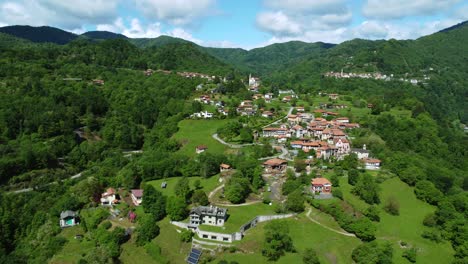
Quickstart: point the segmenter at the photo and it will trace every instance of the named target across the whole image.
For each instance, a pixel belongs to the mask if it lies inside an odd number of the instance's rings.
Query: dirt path
[[[310,216],[311,211],[312,211],[310,207],[306,215],[308,219],[317,224],[329,230],[338,234],[339,234],[351,237],[355,237],[355,235],[354,234],[343,231],[340,231],[329,227],[324,225],[311,217]]]

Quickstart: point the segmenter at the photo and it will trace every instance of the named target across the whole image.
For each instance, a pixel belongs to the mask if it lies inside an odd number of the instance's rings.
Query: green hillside
[[[106,31],[89,31],[84,33],[80,36],[85,36],[92,39],[99,39],[103,40],[108,39],[127,39],[129,38],[124,35]]]
[[[77,35],[57,28],[46,26],[39,27],[23,26],[7,26],[0,28],[0,32],[11,35],[21,38],[40,43],[47,42],[58,44],[65,44],[70,42],[78,37]]]

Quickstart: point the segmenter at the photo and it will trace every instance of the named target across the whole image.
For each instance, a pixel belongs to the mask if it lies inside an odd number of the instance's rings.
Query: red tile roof
[[[312,178],[311,184],[315,186],[331,185],[331,183],[328,179],[324,178],[314,178],[313,180]]]

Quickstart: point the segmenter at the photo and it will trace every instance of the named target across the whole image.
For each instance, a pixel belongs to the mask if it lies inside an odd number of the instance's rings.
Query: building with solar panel
[[[227,218],[227,209],[214,206],[210,205],[211,206],[200,206],[193,208],[190,212],[190,227],[197,227],[202,224],[216,226],[223,226],[225,221]]]

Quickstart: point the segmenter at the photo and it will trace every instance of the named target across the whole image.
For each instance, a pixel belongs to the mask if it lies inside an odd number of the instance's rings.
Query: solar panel
[[[200,250],[193,248],[192,247],[192,252],[198,254],[199,256],[202,252]]]
[[[197,262],[187,261],[187,263],[192,264],[197,264]]]
[[[195,259],[197,259],[201,256],[195,253],[190,253],[190,256],[188,257],[191,257]]]
[[[201,253],[192,251],[191,254],[193,254],[199,256],[201,255]]]
[[[188,260],[189,263],[193,263],[196,264],[198,261],[199,260],[189,257]]]

